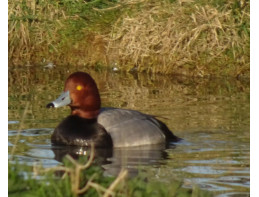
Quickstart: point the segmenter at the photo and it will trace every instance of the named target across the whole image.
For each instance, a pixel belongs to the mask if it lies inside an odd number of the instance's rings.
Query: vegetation
[[[147,181],[147,177],[138,176],[132,179],[127,179],[128,170],[121,169],[121,171],[117,177],[110,177],[104,176],[103,171],[100,167],[97,160],[95,163],[94,147],[85,155],[76,160],[69,155],[66,155],[63,161],[64,165],[57,166],[52,168],[43,168],[42,166],[35,164],[29,167],[28,163],[22,164],[15,160],[15,151],[21,136],[21,130],[25,127],[24,122],[25,118],[28,114],[28,102],[23,112],[23,113],[17,134],[16,134],[9,159],[8,172],[8,192],[9,196],[37,196],[41,197],[52,196],[62,197],[87,196],[101,196],[105,197],[116,196],[183,196],[213,196],[210,192],[200,190],[197,186],[192,189],[184,189],[182,186],[182,182],[176,181],[170,184],[156,183]]]
[[[147,70],[152,72],[188,74],[192,74],[200,76],[216,73],[226,74],[224,73],[242,72],[243,67],[249,60],[249,56],[244,55],[244,51],[249,51],[249,38],[247,32],[242,30],[244,24],[237,25],[231,11],[234,2],[229,1],[220,8],[217,8],[209,4],[195,4],[188,3],[176,6],[178,4],[169,5],[165,2],[148,4],[143,5],[143,12],[139,12],[131,16],[124,17],[121,23],[115,27],[114,40],[115,44],[111,46],[117,50],[119,47],[118,55],[123,65],[129,63],[135,65],[141,69]],[[234,67],[227,68],[230,63],[237,65],[242,65],[236,71]],[[243,20],[244,16],[239,16],[243,18],[237,21]]]
[[[44,168],[37,166],[30,167],[16,163],[9,163],[8,175],[9,181],[9,196],[37,196],[41,197],[52,196],[62,197],[67,196],[102,196],[106,197],[111,196],[183,196],[211,196],[211,193],[203,191],[196,187],[192,189],[185,189],[181,188],[182,183],[178,181],[167,185],[160,183],[147,183],[143,177],[138,177],[130,180],[126,179],[127,174],[127,170],[122,170],[117,177],[118,178],[104,176],[100,167],[91,165],[94,157],[93,151],[92,150],[88,160],[84,165],[67,155],[65,162],[65,166],[59,166],[52,168]]]
[[[77,65],[117,67],[122,70],[135,70],[156,73],[181,74],[199,76],[218,75],[249,76],[250,52],[250,31],[249,12],[250,2],[246,0],[233,0],[185,1],[165,0],[161,1],[145,0],[124,0],[120,1],[114,0],[60,0],[56,1],[46,0],[9,0],[9,58],[10,66],[45,64],[50,61],[58,65]]]

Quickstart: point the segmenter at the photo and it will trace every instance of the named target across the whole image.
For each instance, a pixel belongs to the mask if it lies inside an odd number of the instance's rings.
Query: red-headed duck
[[[46,106],[47,108],[54,107],[56,108],[67,105],[71,107],[71,114],[61,122],[55,130],[51,137],[51,142],[55,144],[87,146],[93,142],[96,147],[126,147],[146,145],[166,143],[173,141],[177,141],[180,139],[173,134],[164,123],[153,116],[149,115],[133,110],[114,108],[101,108],[101,100],[97,86],[93,78],[88,74],[84,72],[75,72],[69,76],[65,83],[64,91],[57,99]]]

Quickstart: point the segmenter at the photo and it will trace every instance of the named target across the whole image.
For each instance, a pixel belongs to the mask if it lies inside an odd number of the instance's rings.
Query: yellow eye
[[[75,88],[80,91],[82,88],[83,87],[79,85]]]

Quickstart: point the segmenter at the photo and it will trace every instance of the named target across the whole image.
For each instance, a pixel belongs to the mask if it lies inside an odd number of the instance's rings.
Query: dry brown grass
[[[99,63],[103,65],[107,65],[109,64],[108,59],[108,57],[106,53],[106,48],[107,42],[105,38],[107,36],[95,33],[86,33],[84,39],[71,47],[70,49],[63,53],[63,55],[59,58],[59,62],[62,62],[63,64],[82,65],[91,65],[91,66],[95,65]]]
[[[58,36],[58,31],[63,27],[62,20],[66,19],[67,17],[63,11],[59,9],[55,4],[47,0],[35,1],[37,0],[28,0],[23,2],[23,3],[19,0],[8,1],[8,17],[9,21],[8,26],[8,36],[9,58],[10,64],[18,65],[22,64],[27,61],[28,64],[36,60],[38,61],[46,57],[52,53],[58,51],[56,44],[61,40]]]
[[[244,74],[249,75],[249,34],[242,29],[244,23],[249,33],[249,2],[232,0],[219,8],[212,3],[219,3],[213,0],[205,1],[180,0],[174,3],[166,1],[140,0],[123,0],[104,8],[90,7],[80,10],[80,8],[88,5],[87,1],[75,2],[75,10],[69,6],[62,7],[59,3],[48,0],[37,1],[29,0],[22,4],[20,0],[9,1],[9,30],[8,34],[9,54],[9,65],[29,65],[45,63],[41,60],[51,61],[58,65],[97,65],[112,66],[115,62],[123,70],[129,70],[133,69],[155,73],[193,75],[197,76],[218,75],[224,74],[238,76]],[[236,1],[241,5],[234,14]],[[80,17],[77,12],[86,10]]]
[[[14,143],[13,142],[13,146],[11,152],[11,158],[14,158],[14,154],[19,142],[21,132],[24,126],[24,121],[28,110],[29,104],[29,102],[27,102],[22,116],[21,119],[18,130],[17,131],[17,132]]]
[[[70,156],[66,154],[66,159],[70,161],[73,165],[72,167],[60,166],[44,169],[38,165],[34,165],[34,175],[39,175],[37,174],[45,173],[51,171],[63,171],[64,173],[63,178],[65,178],[65,176],[69,176],[71,185],[71,190],[75,196],[78,196],[87,192],[90,188],[94,188],[100,196],[107,197],[111,196],[115,196],[115,190],[118,185],[126,178],[128,173],[127,170],[122,169],[118,176],[116,178],[110,185],[108,188],[106,188],[99,184],[95,182],[94,181],[96,174],[93,174],[87,181],[83,187],[79,187],[82,181],[82,171],[85,170],[91,166],[94,159],[94,147],[92,143],[91,149],[89,153],[89,157],[88,161],[84,164],[81,164]]]
[[[74,23],[81,18],[76,14],[66,13],[58,4],[58,2],[52,2],[49,0],[43,0],[39,1],[33,0],[27,0],[24,4],[19,0],[9,1],[8,12],[8,16],[9,22],[8,27],[9,65],[30,65],[43,63],[47,64],[49,60],[58,64],[74,64],[85,65],[87,64],[92,65],[101,62],[102,64],[106,64],[106,56],[105,50],[106,41],[102,38],[105,36],[94,32],[90,32],[86,30],[80,35],[83,38],[74,38],[73,31],[70,23]]]
[[[164,2],[155,3],[148,3],[144,4],[140,11],[131,16],[125,16],[119,19],[115,25],[109,40],[108,51],[112,60],[120,65],[127,65],[129,69],[135,66],[139,71],[145,70],[149,72],[160,73],[172,73],[189,74],[193,71],[193,75],[203,76],[216,71],[219,73],[223,66],[227,66],[224,62],[230,63],[232,55],[236,65],[249,64],[249,57],[244,56],[244,52],[248,48],[249,36],[238,35],[238,26],[235,22],[228,4],[222,11],[218,11],[216,8],[209,5],[203,6],[186,3],[172,4]],[[221,63],[214,67],[210,64]],[[244,17],[249,13],[243,13]]]

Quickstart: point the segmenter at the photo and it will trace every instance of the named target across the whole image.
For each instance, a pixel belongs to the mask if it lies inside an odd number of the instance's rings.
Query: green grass
[[[33,177],[32,168],[28,166],[19,164],[9,164],[8,173],[8,196],[21,196],[44,197],[49,196],[64,197],[77,196],[77,194],[73,193],[71,185],[71,179],[67,176],[64,178],[57,177],[54,172],[49,172],[37,177],[38,178]],[[154,182],[148,183],[144,177],[137,177],[130,180],[124,180],[113,192],[113,196],[127,196],[142,197],[159,196],[163,197],[172,196],[212,196],[211,192],[200,190],[197,186],[192,189],[188,189],[182,188],[182,183],[178,181],[169,184],[165,184],[158,182],[154,183]],[[116,179],[113,177],[105,177],[99,167],[91,167],[86,171],[82,173],[81,185],[85,184],[89,178],[94,175],[94,182],[104,188],[108,188],[109,186]],[[103,194],[104,192],[95,188],[89,188],[88,190],[78,196],[104,196]]]
[[[92,164],[85,169],[80,171],[78,178],[80,181],[79,188],[84,188],[88,183],[89,187],[84,191],[79,189],[75,190],[73,186],[77,180],[73,179],[73,173],[76,172],[77,167],[68,161],[65,161],[65,166],[59,166],[52,169],[48,169],[37,166],[32,167],[27,165],[12,161],[13,162],[9,162],[8,173],[8,193],[10,197],[18,196],[45,197],[49,196],[62,197],[87,196],[119,196],[123,197],[127,196],[142,197],[158,196],[162,197],[173,196],[191,197],[205,196],[212,196],[212,193],[201,190],[197,187],[193,187],[192,189],[186,189],[182,187],[182,182],[176,181],[169,183],[153,182],[149,182],[147,177],[144,177],[140,175],[134,178],[129,179],[121,174],[116,177],[108,177],[103,175],[103,171],[99,166]],[[68,173],[64,175],[64,171]],[[72,161],[73,164],[76,161]]]

